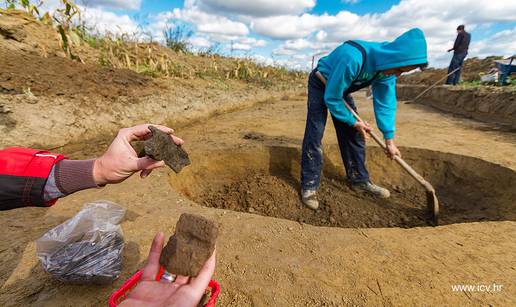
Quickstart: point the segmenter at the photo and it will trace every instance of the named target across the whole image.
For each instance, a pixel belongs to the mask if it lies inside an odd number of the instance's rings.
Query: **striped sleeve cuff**
[[[68,195],[78,191],[90,188],[95,188],[100,187],[95,182],[93,176],[93,168],[94,160],[62,160],[55,166],[55,181],[58,188],[64,195]]]

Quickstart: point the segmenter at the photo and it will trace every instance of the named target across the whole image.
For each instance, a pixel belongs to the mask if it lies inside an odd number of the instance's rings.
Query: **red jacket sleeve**
[[[54,204],[56,200],[44,203],[43,195],[44,189],[47,179],[52,168],[55,164],[66,157],[62,155],[40,150],[12,147],[0,151],[0,210],[5,210],[28,206],[49,206]]]

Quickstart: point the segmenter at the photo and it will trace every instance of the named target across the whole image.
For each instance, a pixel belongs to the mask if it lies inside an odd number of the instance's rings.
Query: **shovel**
[[[436,227],[438,225],[439,203],[433,186],[420,175],[408,164],[399,156],[394,156],[394,160],[412,177],[420,184],[425,188],[426,192],[426,196],[427,208],[432,218],[433,223]],[[386,150],[387,148],[386,144],[372,131],[368,131],[368,133],[379,146]],[[347,102],[343,98],[343,102],[346,107],[353,115],[358,122],[363,122],[359,115],[351,108]],[[326,85],[326,81],[324,77],[320,72],[316,72],[317,77]]]
[[[422,96],[427,92],[435,87],[439,84],[445,79],[452,74],[459,70],[462,67],[457,67],[456,69],[450,72],[445,76],[440,79],[436,82],[427,88],[413,99],[406,102],[404,103],[407,104],[412,103]]]

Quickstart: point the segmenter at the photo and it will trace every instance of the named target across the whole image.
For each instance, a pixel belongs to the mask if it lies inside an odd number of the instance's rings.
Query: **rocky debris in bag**
[[[122,236],[117,232],[109,232],[105,233],[99,232],[95,240],[91,241],[86,240],[84,241],[80,240],[76,242],[68,244],[57,250],[45,260],[46,265],[45,269],[57,279],[63,282],[77,284],[96,284],[103,285],[112,283],[119,276],[122,269],[121,252],[124,246],[124,241]]]
[[[191,163],[187,153],[182,147],[175,144],[169,134],[166,133],[153,126],[148,126],[152,133],[152,137],[144,142],[144,154],[154,159],[159,161],[163,160],[167,166],[168,166],[178,174],[183,168]]]
[[[168,272],[179,275],[190,276],[196,277],[204,264],[213,253],[218,233],[218,228],[214,222],[199,215],[185,213],[181,215],[175,229],[175,234],[171,236],[167,244],[163,250],[160,259],[160,263]]]
[[[110,284],[119,277],[122,269],[122,255],[124,248],[123,232],[119,224],[124,217],[125,209],[117,204],[103,200],[85,204],[81,210],[73,217],[48,231],[36,241],[36,253],[45,271],[49,273],[55,278],[65,283],[82,284]]]

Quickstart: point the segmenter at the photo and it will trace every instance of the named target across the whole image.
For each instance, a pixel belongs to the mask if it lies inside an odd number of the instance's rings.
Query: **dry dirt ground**
[[[442,203],[442,227],[428,227],[421,201],[421,190],[374,146],[368,149],[368,164],[373,180],[389,187],[393,193],[392,201],[376,202],[350,191],[342,179],[343,172],[333,129],[329,121],[324,142],[325,162],[323,190],[327,195],[319,212],[314,214],[301,207],[295,196],[298,184],[299,150],[304,128],[306,97],[296,96],[257,105],[248,109],[222,115],[175,130],[186,142],[185,149],[191,154],[192,164],[177,176],[167,169],[160,169],[144,180],[134,176],[122,184],[81,192],[61,200],[52,208],[23,208],[0,213],[0,222],[3,227],[0,237],[0,305],[92,305],[105,306],[109,295],[144,263],[152,237],[160,230],[170,235],[181,212],[200,213],[220,223],[215,277],[223,285],[218,306],[440,306],[513,306],[516,299],[514,284],[516,277],[515,241],[516,225],[516,135],[485,124],[443,114],[425,106],[400,104],[398,114],[398,143],[408,161],[435,185]],[[125,206],[128,211],[122,225],[126,241],[123,274],[113,285],[107,287],[66,285],[55,281],[43,271],[36,259],[34,241],[49,229],[77,213],[83,204],[98,199],[107,199]],[[72,158],[90,158],[101,153],[107,145],[104,140],[60,148]],[[451,287],[458,284],[475,285],[502,285],[501,290],[494,292],[453,292]],[[356,98],[361,114],[372,121],[371,103],[359,94]]]

